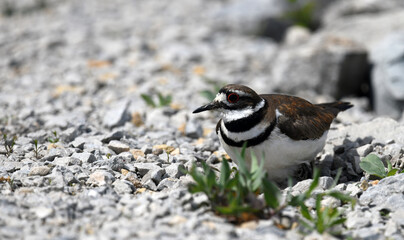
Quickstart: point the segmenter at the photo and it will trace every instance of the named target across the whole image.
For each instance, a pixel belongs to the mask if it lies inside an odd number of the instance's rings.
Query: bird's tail
[[[336,117],[339,112],[344,111],[354,106],[349,102],[343,102],[339,101],[337,102],[328,103],[316,104],[316,105],[324,109],[325,110],[329,111],[335,115]]]

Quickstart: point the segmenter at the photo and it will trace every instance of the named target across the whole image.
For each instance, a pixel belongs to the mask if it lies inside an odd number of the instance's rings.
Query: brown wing
[[[344,109],[341,104],[335,103],[315,105],[303,99],[296,97],[284,95],[261,95],[268,101],[274,103],[275,109],[277,109],[281,115],[278,118],[278,123],[277,125],[281,132],[295,140],[317,139],[321,137],[325,131],[329,129],[331,123],[338,113],[340,111],[349,108],[346,104]],[[341,105],[341,109],[337,107]]]

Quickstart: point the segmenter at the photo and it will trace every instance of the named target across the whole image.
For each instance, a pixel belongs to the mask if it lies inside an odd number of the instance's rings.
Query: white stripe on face
[[[218,110],[222,112],[222,117],[224,122],[229,122],[244,118],[249,116],[258,111],[265,106],[265,101],[262,99],[254,108],[250,107],[247,107],[243,109],[232,109],[234,110],[226,109],[222,109]]]
[[[218,93],[213,101],[216,102],[221,102],[227,104],[225,105],[229,105],[229,103],[227,101],[227,97],[225,93]]]

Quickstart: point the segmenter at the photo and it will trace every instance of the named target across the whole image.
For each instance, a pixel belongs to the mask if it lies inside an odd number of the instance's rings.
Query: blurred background
[[[357,106],[349,113],[352,121],[367,121],[375,115],[389,115],[398,120],[403,118],[404,100],[404,1],[398,0],[194,0],[161,1],[157,0],[138,1],[122,0],[1,0],[0,5],[0,115],[1,121],[10,121],[11,116],[24,120],[33,115],[40,116],[30,126],[56,126],[64,128],[73,122],[102,118],[109,111],[104,108],[123,109],[132,113],[132,121],[141,120],[147,105],[170,105],[173,110],[185,109],[187,113],[214,96],[220,87],[228,83],[241,83],[251,87],[260,93],[280,92],[304,97],[314,102],[330,101],[336,99],[347,99]],[[103,124],[110,127],[115,124],[104,119]]]

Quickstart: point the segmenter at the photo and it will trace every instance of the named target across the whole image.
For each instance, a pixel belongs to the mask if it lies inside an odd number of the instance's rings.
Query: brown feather
[[[277,125],[281,132],[295,140],[318,139],[323,135],[323,133],[329,129],[332,122],[339,112],[352,107],[351,103],[340,102],[321,104],[315,105],[301,98],[293,96],[274,94],[259,95],[265,99],[271,107],[268,114],[273,115],[267,117],[271,118],[275,117],[275,108],[283,115],[279,116]],[[270,122],[272,119],[268,119]]]

